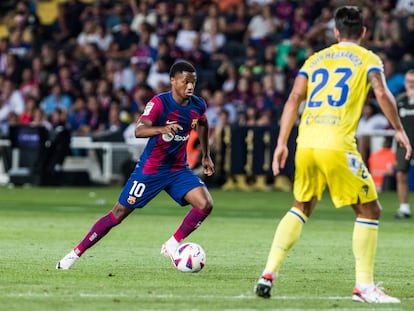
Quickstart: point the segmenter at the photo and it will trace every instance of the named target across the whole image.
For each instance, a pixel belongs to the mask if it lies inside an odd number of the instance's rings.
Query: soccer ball
[[[189,273],[199,272],[204,267],[206,259],[206,255],[204,249],[197,243],[188,242],[179,246],[174,255],[174,263],[177,269],[182,272],[191,272]]]

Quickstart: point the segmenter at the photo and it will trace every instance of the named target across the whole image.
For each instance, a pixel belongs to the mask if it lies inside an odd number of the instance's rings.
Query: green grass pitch
[[[197,242],[203,246],[207,255],[206,266],[200,273],[190,274],[181,273],[174,269],[170,261],[159,254],[161,245],[174,232],[189,207],[181,208],[165,194],[160,195],[145,208],[135,212],[86,253],[69,272],[55,270],[56,262],[81,239],[97,218],[111,209],[120,191],[120,187],[84,188],[0,188],[0,310],[42,310],[294,310],[414,310],[414,220],[397,220],[392,217],[398,205],[396,193],[382,193],[380,197],[384,210],[381,220],[375,272],[376,281],[382,281],[390,294],[402,299],[401,305],[373,305],[353,303],[350,298],[354,283],[354,261],[351,248],[351,239],[354,217],[352,210],[348,207],[336,210],[326,194],[304,228],[301,238],[289,254],[280,272],[280,276],[274,286],[272,299],[264,300],[254,296],[253,287],[264,266],[277,222],[291,206],[292,194],[279,192],[223,192],[211,189],[216,208],[206,222],[185,241]]]

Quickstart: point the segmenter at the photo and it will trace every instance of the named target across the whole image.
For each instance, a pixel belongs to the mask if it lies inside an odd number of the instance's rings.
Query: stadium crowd
[[[214,138],[214,129],[221,127],[223,122],[233,125],[265,125],[276,124],[296,73],[307,56],[333,43],[333,14],[336,7],[345,4],[361,6],[368,30],[363,45],[379,54],[383,60],[388,85],[395,96],[404,90],[404,73],[414,66],[414,1],[370,0],[353,1],[229,0],[158,1],[154,0],[38,0],[19,1],[2,1],[0,33],[0,133],[6,137],[10,124],[42,124],[52,131],[59,126],[69,128],[73,136],[86,136],[97,137],[115,132],[122,132],[140,115],[146,103],[153,95],[169,88],[169,68],[176,59],[185,59],[194,64],[198,73],[197,93],[206,99],[209,105],[207,114]],[[372,96],[367,100],[375,106]]]

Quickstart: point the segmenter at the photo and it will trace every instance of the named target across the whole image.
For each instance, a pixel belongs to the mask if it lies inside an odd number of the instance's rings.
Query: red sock
[[[91,247],[103,237],[111,230],[111,228],[119,224],[118,220],[115,217],[111,210],[109,213],[97,220],[90,230],[83,239],[77,246],[74,250],[77,255],[80,256],[89,248]]]
[[[210,213],[211,212],[206,212],[194,207],[187,213],[187,214],[184,218],[182,223],[173,236],[179,242],[180,242],[194,231],[204,220]]]

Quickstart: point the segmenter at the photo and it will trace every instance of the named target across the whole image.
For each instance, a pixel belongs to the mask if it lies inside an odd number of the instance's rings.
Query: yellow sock
[[[307,216],[302,213],[298,208],[292,207],[281,220],[276,230],[265,268],[264,273],[272,273],[273,275],[277,274],[282,263],[287,253],[293,246],[300,236],[302,230],[303,224],[305,224],[308,218]]]
[[[354,225],[352,245],[355,260],[356,284],[373,284],[374,280],[373,281],[374,262],[376,251],[378,235],[378,229],[379,221],[361,218],[357,218]]]

